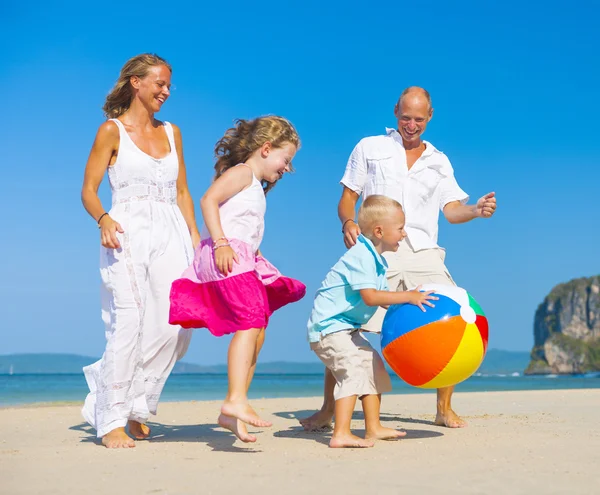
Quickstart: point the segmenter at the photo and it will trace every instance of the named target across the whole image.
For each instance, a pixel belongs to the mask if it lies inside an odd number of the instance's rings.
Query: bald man
[[[451,224],[465,223],[476,218],[490,218],[496,210],[495,192],[488,193],[472,205],[467,204],[469,196],[459,187],[448,157],[421,137],[434,114],[429,93],[424,88],[410,87],[403,91],[395,106],[394,113],[397,120],[397,129],[386,129],[386,134],[362,139],[352,152],[342,179],[343,190],[338,209],[345,245],[349,248],[356,243],[360,228],[354,220],[357,200],[374,194],[385,195],[398,201],[405,208],[407,237],[396,252],[384,253],[389,267],[387,274],[390,290],[406,291],[425,283],[455,284],[445,264],[445,251],[437,245],[439,210]],[[320,411],[300,421],[306,430],[330,428],[334,409],[333,390],[336,384],[333,377],[326,369],[325,378],[324,403]],[[466,423],[450,408],[454,386],[437,390],[437,412],[435,424],[452,428],[465,427]],[[380,308],[363,330],[373,332],[380,332],[386,309]]]

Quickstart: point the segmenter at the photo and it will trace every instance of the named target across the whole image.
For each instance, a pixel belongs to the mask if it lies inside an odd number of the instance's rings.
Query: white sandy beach
[[[407,430],[405,439],[393,442],[380,442],[372,449],[328,449],[329,433],[305,433],[294,418],[306,415],[320,404],[319,398],[281,399],[262,399],[253,403],[260,415],[273,421],[273,427],[259,432],[257,444],[244,444],[216,425],[219,402],[163,403],[152,424],[154,434],[152,440],[138,442],[135,449],[115,451],[101,446],[81,419],[78,405],[37,406],[0,409],[0,494],[231,494],[311,493],[346,494],[382,493],[437,494],[587,494],[600,493],[600,390],[588,390],[478,393],[457,393],[453,405],[470,423],[466,429],[454,430],[433,426],[434,394],[384,396],[382,420],[385,425]],[[362,434],[362,413],[357,409],[353,426]]]

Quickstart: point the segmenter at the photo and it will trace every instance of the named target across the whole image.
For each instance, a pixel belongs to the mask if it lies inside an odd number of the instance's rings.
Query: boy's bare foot
[[[221,413],[226,416],[230,416],[238,419],[246,423],[256,427],[268,427],[272,426],[272,423],[261,419],[256,413],[248,404],[227,402],[222,405]]]
[[[257,437],[248,433],[245,424],[237,418],[230,416],[221,413],[218,419],[218,424],[222,427],[227,429],[234,433],[241,441],[248,443],[255,442]]]
[[[151,432],[150,427],[143,423],[137,422],[138,421],[129,420],[128,423],[129,432],[134,438],[138,440],[142,440],[146,439],[150,436]]]
[[[119,427],[114,429],[102,437],[102,443],[105,447],[110,448],[131,448],[135,447],[135,443],[133,439],[126,434],[124,427]]]
[[[328,431],[332,429],[332,420],[335,412],[326,410],[321,409],[321,410],[308,417],[299,419],[300,424],[302,425],[305,431]]]
[[[329,448],[368,448],[374,446],[374,441],[367,439],[363,439],[349,433],[348,434],[333,436],[329,444]]]
[[[438,411],[435,421],[435,424],[439,426],[443,426],[451,428],[462,428],[467,426],[467,422],[460,418],[452,409],[449,409],[444,412]]]
[[[380,425],[377,429],[366,430],[365,439],[376,440],[393,440],[401,438],[406,436],[406,432],[384,427]]]

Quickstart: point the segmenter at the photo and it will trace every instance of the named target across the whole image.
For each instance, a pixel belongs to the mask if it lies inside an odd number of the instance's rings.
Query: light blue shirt
[[[370,240],[360,234],[356,244],[345,253],[329,272],[315,296],[313,309],[308,324],[308,342],[319,342],[323,336],[339,331],[359,328],[371,319],[378,306],[367,306],[358,292],[363,289],[389,290],[386,277],[387,263],[383,257],[378,253]]]

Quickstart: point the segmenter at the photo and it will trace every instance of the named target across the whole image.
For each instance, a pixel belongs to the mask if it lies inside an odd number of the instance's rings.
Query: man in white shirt
[[[356,205],[361,195],[364,199],[373,194],[385,195],[398,201],[403,206],[406,216],[406,237],[396,252],[385,253],[388,264],[388,283],[391,290],[408,290],[425,283],[455,284],[444,263],[445,251],[437,245],[439,210],[450,223],[464,223],[477,218],[489,218],[494,214],[496,207],[495,193],[491,192],[479,199],[475,205],[467,205],[469,197],[458,185],[447,156],[421,137],[433,115],[430,94],[424,88],[410,87],[401,94],[394,111],[398,124],[397,130],[388,129],[385,135],[363,138],[352,152],[341,182],[344,188],[338,207],[338,214],[341,221],[345,245],[349,248],[355,244],[361,228],[354,222]],[[313,415],[300,421],[307,430],[315,430],[330,426],[333,415],[335,378],[325,371],[325,399],[322,409]],[[437,390],[437,412],[435,424],[453,428],[465,427],[466,423],[451,409],[451,398],[454,386]],[[380,333],[385,310],[380,308],[363,330]]]

